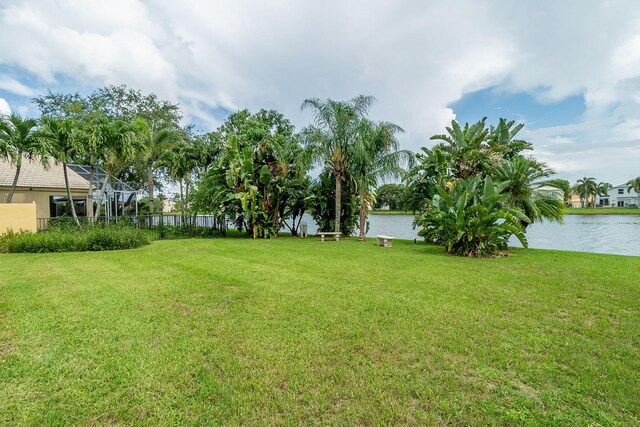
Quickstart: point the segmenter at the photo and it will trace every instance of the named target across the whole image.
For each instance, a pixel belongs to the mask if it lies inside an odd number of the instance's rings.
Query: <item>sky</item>
[[[370,113],[373,119],[391,121],[406,129],[400,140],[403,147],[414,151],[434,145],[429,136],[443,131],[452,120],[474,122],[486,116],[491,123],[503,117],[525,123],[521,135],[534,144],[534,156],[552,166],[560,177],[573,181],[586,175],[616,185],[640,175],[640,1],[602,1],[589,0],[543,1],[460,0],[456,1],[314,1],[274,0],[267,2],[246,1],[166,0],[143,1],[133,0],[0,0],[0,111],[35,117],[39,114],[29,99],[47,91],[87,94],[103,85],[122,84],[182,104],[186,123],[193,123],[202,131],[214,130],[230,112],[242,109],[274,108],[286,115],[300,129],[311,121],[310,113],[299,111],[302,100],[312,97],[346,100],[363,93],[378,98]]]

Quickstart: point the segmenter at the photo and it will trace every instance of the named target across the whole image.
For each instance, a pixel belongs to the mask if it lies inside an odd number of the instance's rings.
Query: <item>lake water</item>
[[[600,253],[640,256],[640,215],[566,215],[563,224],[551,223],[536,223],[527,228],[527,237],[530,248],[552,249]],[[411,240],[418,238],[417,231],[412,228],[413,215],[369,215],[370,228],[367,235],[371,237],[380,234],[390,235],[398,238]],[[304,219],[308,225],[309,234],[314,234],[318,229],[310,215],[305,215]],[[522,246],[515,239],[510,245],[517,247]]]

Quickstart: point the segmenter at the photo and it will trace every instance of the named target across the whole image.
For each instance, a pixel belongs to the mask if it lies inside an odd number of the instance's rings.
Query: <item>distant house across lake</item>
[[[553,186],[546,185],[536,188],[536,192],[545,197],[552,198],[562,201],[564,200],[564,192],[563,190]]]
[[[598,196],[597,201],[598,206],[620,207],[637,206],[638,204],[638,193],[632,189],[629,193],[627,184],[622,184],[611,188],[606,196]]]

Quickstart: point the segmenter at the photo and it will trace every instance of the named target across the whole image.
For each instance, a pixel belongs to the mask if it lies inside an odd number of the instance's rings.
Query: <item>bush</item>
[[[96,251],[128,249],[144,246],[150,243],[148,235],[142,230],[133,228],[115,227],[86,227],[70,229],[67,227],[34,233],[27,232],[15,233],[10,232],[0,237],[0,252],[11,253],[30,253],[63,252]]]
[[[444,245],[446,252],[461,256],[479,257],[499,255],[501,250],[506,248],[509,239],[513,234],[526,249],[527,243],[523,223],[528,223],[529,219],[519,209],[507,207],[507,199],[503,191],[508,182],[495,185],[489,176],[483,182],[477,176],[465,180],[459,179],[448,193],[444,188],[438,188],[439,195],[434,196],[424,213],[416,219],[416,224],[424,228],[418,233],[428,241]]]

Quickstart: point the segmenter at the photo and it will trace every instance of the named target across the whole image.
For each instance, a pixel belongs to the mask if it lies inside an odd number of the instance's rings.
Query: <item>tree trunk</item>
[[[336,172],[335,196],[335,221],[334,232],[341,232],[341,180]]]
[[[106,170],[106,175],[101,189],[98,198],[98,202],[96,208],[97,208],[94,214],[94,217],[98,217],[100,213],[100,209],[103,201],[107,186],[110,173]],[[106,207],[105,209],[105,215],[106,213]]]
[[[180,202],[181,215],[182,225],[185,226],[186,219],[185,214],[184,194],[183,189],[183,181],[182,179],[179,180]]]
[[[299,212],[299,214],[297,224],[296,223],[294,219],[293,223],[294,229],[296,232],[296,236],[299,229],[300,225],[302,221],[303,216],[305,212],[305,210],[304,209]]]
[[[274,219],[273,217],[272,225],[276,231],[275,232],[277,235],[281,227],[280,221],[280,208],[282,196],[279,194],[276,200],[276,203],[273,210],[274,212]]]
[[[149,204],[149,211],[152,215],[154,212],[154,201],[155,203],[154,194],[154,183],[153,170],[151,165],[148,166],[147,177],[148,182]]]
[[[80,227],[80,223],[75,210],[75,207],[71,193],[69,184],[67,168],[67,164],[63,162],[63,169],[66,189],[67,191],[67,196],[71,206],[72,215],[78,227]]]
[[[14,194],[17,186],[17,184],[21,170],[22,159],[22,155],[20,155],[16,163],[16,173],[15,173],[11,189],[7,197],[6,203],[11,203]]]
[[[360,194],[359,213],[359,228],[360,232],[359,234],[358,241],[365,241],[366,239],[365,228],[365,205],[364,194],[362,193]]]
[[[89,187],[88,200],[87,213],[87,217],[91,220],[92,220],[94,216],[94,212],[93,199],[94,201],[93,192],[93,188],[92,186],[95,170],[94,164],[90,166]]]
[[[190,210],[188,207],[188,203],[190,188],[190,177],[188,174],[185,178],[185,204],[183,208],[184,211],[186,212],[187,216],[190,216]]]

